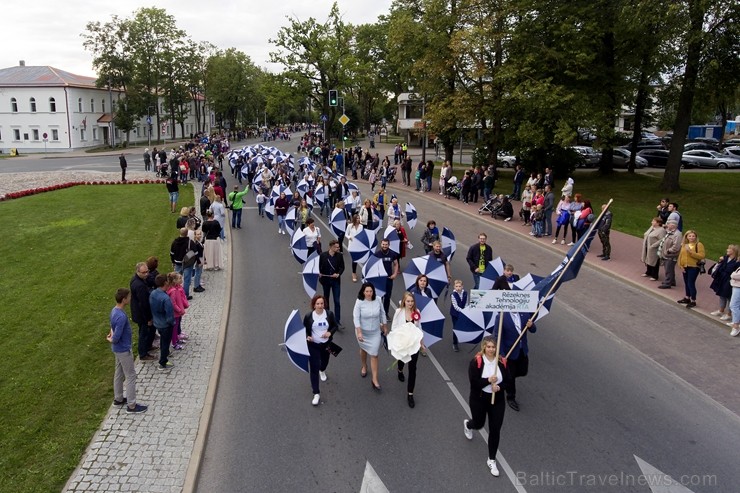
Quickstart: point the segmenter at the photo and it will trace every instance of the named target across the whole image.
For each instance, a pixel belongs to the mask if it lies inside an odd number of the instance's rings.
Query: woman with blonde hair
[[[699,242],[697,233],[693,230],[689,230],[684,233],[678,258],[678,265],[682,269],[685,288],[685,297],[677,302],[685,305],[688,309],[696,306],[697,289],[696,288],[696,281],[700,272],[699,262],[705,260],[705,250],[703,244]]]
[[[417,328],[421,329],[420,321],[421,315],[416,305],[415,299],[413,294],[409,292],[405,292],[395,313],[392,322],[391,331],[407,323],[413,323]],[[407,398],[409,407],[415,408],[414,394],[416,378],[416,370],[420,351],[425,349],[424,345],[422,340],[420,350],[411,356],[411,360],[408,364],[409,373],[407,387]],[[402,361],[398,361],[398,378],[400,382],[405,382],[404,369],[406,364]],[[375,389],[379,390],[379,386]]]
[[[487,464],[492,475],[498,477],[499,473],[496,463],[496,457],[505,410],[504,390],[508,387],[510,380],[509,372],[499,356],[499,361],[496,361],[496,340],[491,336],[485,336],[481,342],[481,349],[471,361],[468,370],[470,385],[469,403],[472,420],[464,419],[464,434],[468,440],[473,440],[473,430],[483,429],[487,416],[489,424],[488,455]]]
[[[710,313],[714,316],[719,316],[721,321],[727,321],[731,320],[729,303],[732,296],[731,275],[740,265],[740,246],[731,243],[727,248],[725,255],[719,258],[718,262],[711,270],[711,276],[713,279],[710,288],[716,293],[719,298],[719,309]]]

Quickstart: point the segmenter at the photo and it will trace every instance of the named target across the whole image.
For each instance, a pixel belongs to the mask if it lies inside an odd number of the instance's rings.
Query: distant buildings
[[[12,148],[21,153],[44,152],[62,152],[106,145],[111,143],[111,98],[115,106],[120,91],[114,89],[109,93],[108,89],[95,87],[95,78],[77,75],[48,66],[26,66],[22,61],[19,66],[0,69],[0,151],[7,154]],[[151,125],[147,124],[147,116],[142,117],[128,136],[129,143],[147,143],[150,138],[156,141],[158,133],[157,125],[166,125],[165,121],[158,122],[152,108]],[[180,124],[175,126],[176,138],[188,137],[199,130],[192,102],[184,123],[184,136]],[[116,145],[126,140],[126,135],[113,125],[113,137]],[[209,110],[205,119],[205,131],[209,132],[213,120]],[[172,128],[166,128],[167,139],[171,138]],[[160,116],[164,117],[166,110],[163,106],[160,110]]]

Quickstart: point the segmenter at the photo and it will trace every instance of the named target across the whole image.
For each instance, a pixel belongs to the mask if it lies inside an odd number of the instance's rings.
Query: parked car
[[[597,167],[601,159],[601,152],[596,150],[591,147],[587,146],[572,146],[571,149],[578,153],[581,158],[581,160],[578,166],[581,167]]]
[[[658,167],[666,167],[668,158],[670,153],[668,150],[662,149],[643,149],[636,154],[641,157],[647,161],[647,166]]]
[[[661,141],[656,139],[643,139],[638,141],[636,148],[638,151],[644,149],[665,149],[665,147]],[[632,143],[630,143],[621,147],[631,151],[632,148]]]
[[[728,154],[724,154],[710,150],[694,150],[683,153],[682,158],[682,163],[699,167],[726,169],[729,168],[740,168],[740,157],[735,157]]]
[[[729,155],[732,157],[740,157],[740,145],[737,146],[727,147],[722,150],[723,155],[724,154]]]
[[[693,142],[689,142],[684,145],[684,152],[695,150],[703,150],[716,151],[718,150],[717,146],[703,142],[695,141]]]
[[[622,148],[614,148],[613,151],[613,164],[615,168],[627,168],[629,164],[630,156],[630,151],[626,149]],[[648,163],[646,159],[636,154],[635,159],[635,167],[638,169],[646,167]]]
[[[503,152],[498,152],[497,160],[500,166],[508,168],[514,168],[516,165],[516,156],[506,154]]]
[[[740,146],[740,139],[736,138],[732,139],[730,139],[723,141],[722,146],[723,148]]]

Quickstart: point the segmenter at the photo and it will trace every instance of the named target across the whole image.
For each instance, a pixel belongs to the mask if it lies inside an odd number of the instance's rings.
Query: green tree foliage
[[[260,79],[262,74],[246,54],[233,48],[229,48],[225,51],[212,56],[207,60],[204,83],[210,106],[215,113],[218,124],[222,127],[228,126],[233,128],[255,122],[264,109],[264,98],[260,90]]]

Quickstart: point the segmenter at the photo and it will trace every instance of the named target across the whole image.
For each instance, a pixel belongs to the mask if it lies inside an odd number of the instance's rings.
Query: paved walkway
[[[146,492],[159,493],[184,491],[187,477],[191,482],[194,475],[189,469],[191,457],[198,458],[203,436],[207,430],[207,422],[201,423],[202,416],[210,416],[204,410],[213,399],[208,396],[215,392],[215,382],[210,382],[214,364],[220,364],[220,353],[227,316],[228,301],[230,294],[230,240],[223,248],[226,269],[219,271],[203,271],[204,293],[195,293],[187,314],[183,320],[183,330],[190,335],[190,340],[183,351],[173,351],[170,358],[175,366],[171,371],[158,371],[156,361],[144,362],[137,360],[137,401],[150,407],[145,414],[128,415],[123,408],[112,407],[85,453],[77,469],[63,490],[67,492]],[[196,202],[199,198],[200,186],[195,186]],[[111,354],[111,379],[113,370],[113,358]]]

